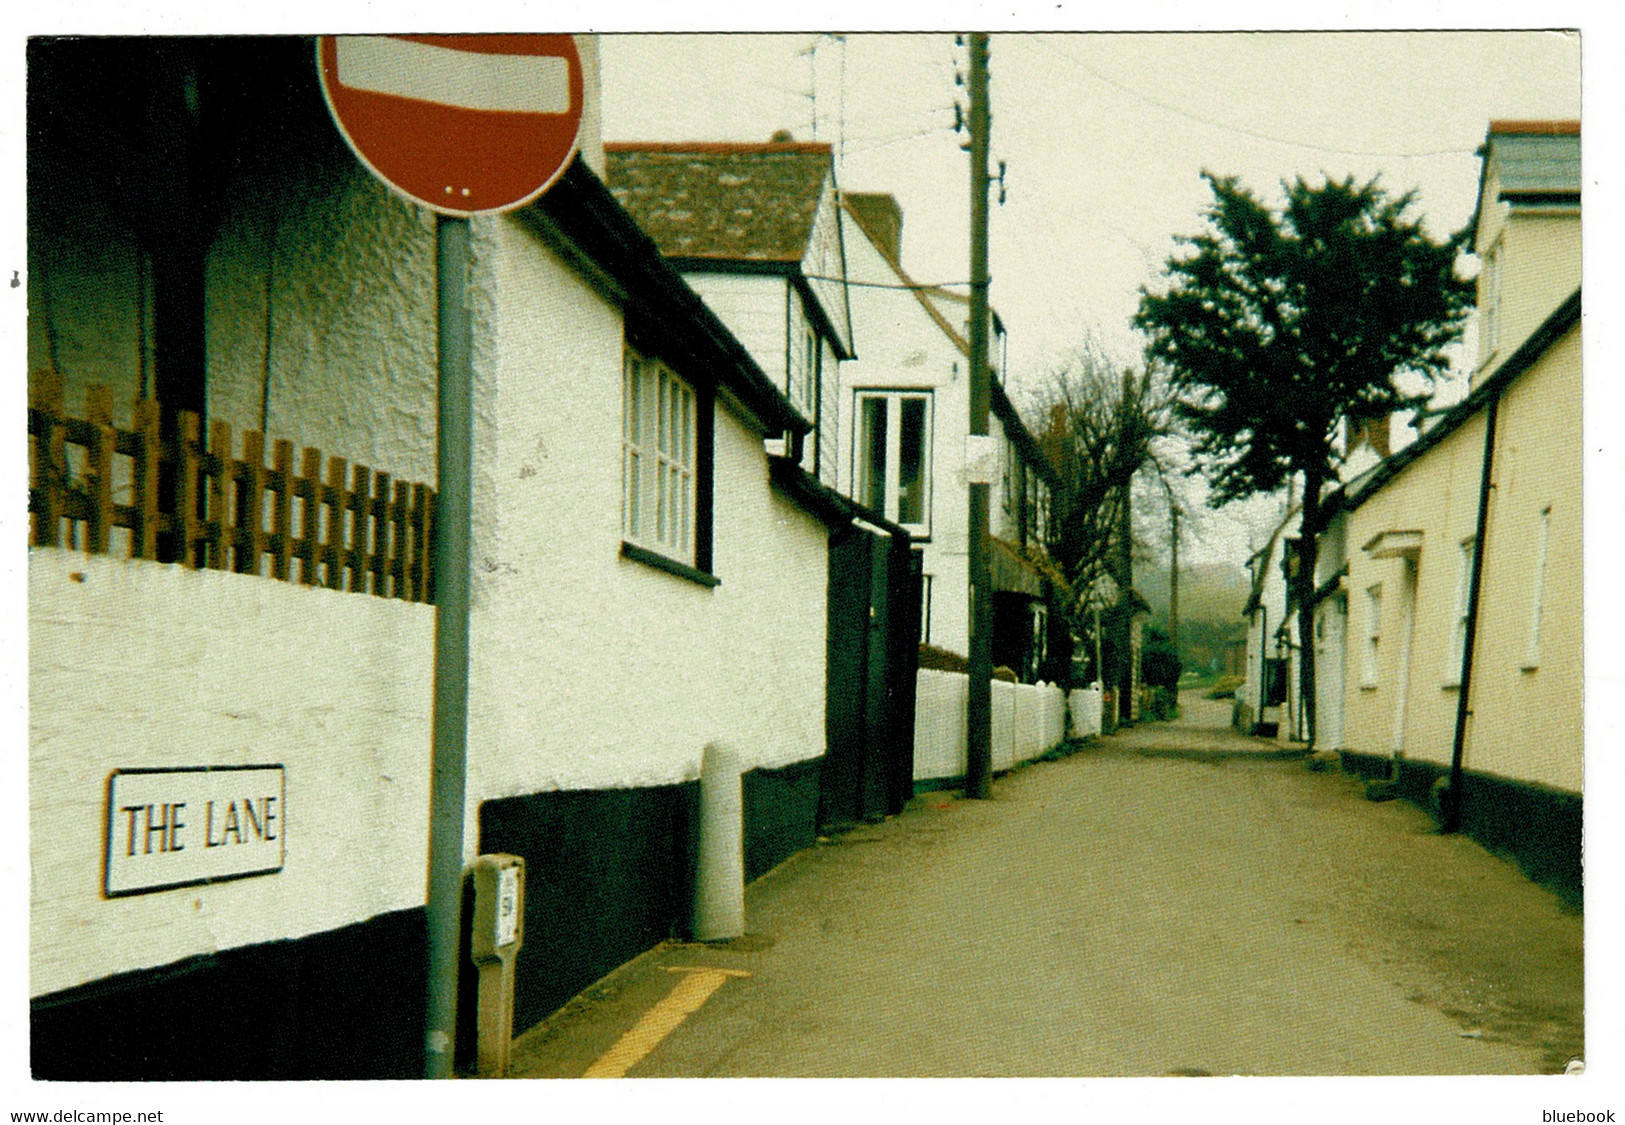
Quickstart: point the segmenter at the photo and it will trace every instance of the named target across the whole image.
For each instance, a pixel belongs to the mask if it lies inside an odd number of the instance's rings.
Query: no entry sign
[[[373,173],[407,197],[445,215],[466,216],[511,210],[539,196],[566,169],[578,146],[584,86],[580,57],[572,35],[478,35],[328,36],[318,39],[318,70],[331,113],[352,150]]]

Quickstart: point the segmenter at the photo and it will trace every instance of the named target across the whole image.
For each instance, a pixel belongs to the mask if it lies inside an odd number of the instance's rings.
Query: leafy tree
[[[1172,420],[1167,390],[1145,374],[1118,370],[1089,336],[1053,372],[1037,400],[1046,424],[1039,429],[1041,446],[1061,477],[1062,487],[1052,498],[1051,540],[1046,558],[1034,560],[1049,573],[1072,634],[1091,635],[1097,612],[1104,627],[1102,680],[1113,685],[1128,681],[1128,631],[1133,614],[1131,488],[1138,474],[1163,472],[1156,444],[1169,433]]]
[[[1301,638],[1311,637],[1316,537],[1331,514],[1321,504],[1323,488],[1336,480],[1341,454],[1337,435],[1347,426],[1423,404],[1434,377],[1449,368],[1448,347],[1459,338],[1472,299],[1472,285],[1454,271],[1465,234],[1435,242],[1412,215],[1413,193],[1391,197],[1376,183],[1348,179],[1284,184],[1285,206],[1274,212],[1233,179],[1203,173],[1213,191],[1206,232],[1187,239],[1167,264],[1167,292],[1142,291],[1135,323],[1148,337],[1147,356],[1166,368],[1197,459],[1212,483],[1212,505],[1276,490],[1296,476],[1304,493],[1296,569],[1290,582]],[[1315,697],[1313,659],[1300,661],[1303,702],[1312,741]],[[1400,376],[1410,373],[1421,390],[1407,392]]]

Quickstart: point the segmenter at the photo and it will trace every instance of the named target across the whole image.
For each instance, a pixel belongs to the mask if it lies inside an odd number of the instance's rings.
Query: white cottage
[[[961,655],[968,652],[968,489],[964,465],[969,424],[968,300],[940,287],[917,285],[901,264],[902,212],[890,194],[842,192],[839,201],[855,235],[847,241],[852,315],[860,354],[840,367],[839,428],[852,437],[839,465],[839,489],[866,506],[903,525],[923,548],[923,641]],[[1004,328],[995,316],[989,432],[1000,452],[989,494],[990,568],[994,589],[994,663],[1010,667],[1024,682],[1034,682],[1045,659],[1048,634],[1048,589],[1031,556],[1048,549],[1050,493],[1060,480],[1002,389]]]
[[[433,617],[429,556],[435,472],[434,219],[374,182],[343,146],[323,107],[308,39],[36,40],[29,45],[29,335],[32,545],[29,555],[30,998],[34,1074],[57,1079],[411,1077],[421,1070]],[[471,686],[463,853],[517,852],[530,867],[515,1026],[528,1026],[628,957],[684,928],[692,891],[698,767],[706,745],[726,742],[746,759],[746,866],[758,872],[813,839],[825,700],[807,687],[824,663],[828,516],[783,472],[771,476],[763,437],[799,442],[812,426],[641,233],[600,181],[594,43],[583,38],[587,96],[582,157],[543,199],[509,216],[474,220],[475,469]]]

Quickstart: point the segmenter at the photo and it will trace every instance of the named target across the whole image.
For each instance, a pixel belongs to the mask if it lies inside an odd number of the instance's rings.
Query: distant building
[[[838,488],[856,500],[902,524],[924,548],[923,640],[961,655],[968,653],[968,487],[965,470],[969,424],[968,299],[943,288],[918,285],[901,264],[902,213],[893,196],[881,193],[841,193],[841,206],[855,234],[846,241],[852,318],[859,343],[858,355],[840,366],[840,427],[851,438],[838,464]],[[989,431],[997,451],[989,493],[990,571],[994,599],[993,660],[1029,683],[1037,680],[1048,646],[1050,593],[1043,570],[1032,560],[1047,557],[1052,492],[1061,482],[1002,388],[1004,326],[993,316]]]

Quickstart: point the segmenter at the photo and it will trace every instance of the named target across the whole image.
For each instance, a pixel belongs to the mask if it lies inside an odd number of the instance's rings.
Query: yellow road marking
[[[667,995],[653,1007],[582,1075],[586,1078],[619,1078],[644,1057],[690,1015],[701,1007],[729,977],[749,977],[746,971],[706,967],[683,967],[667,966],[666,971],[686,974]]]

